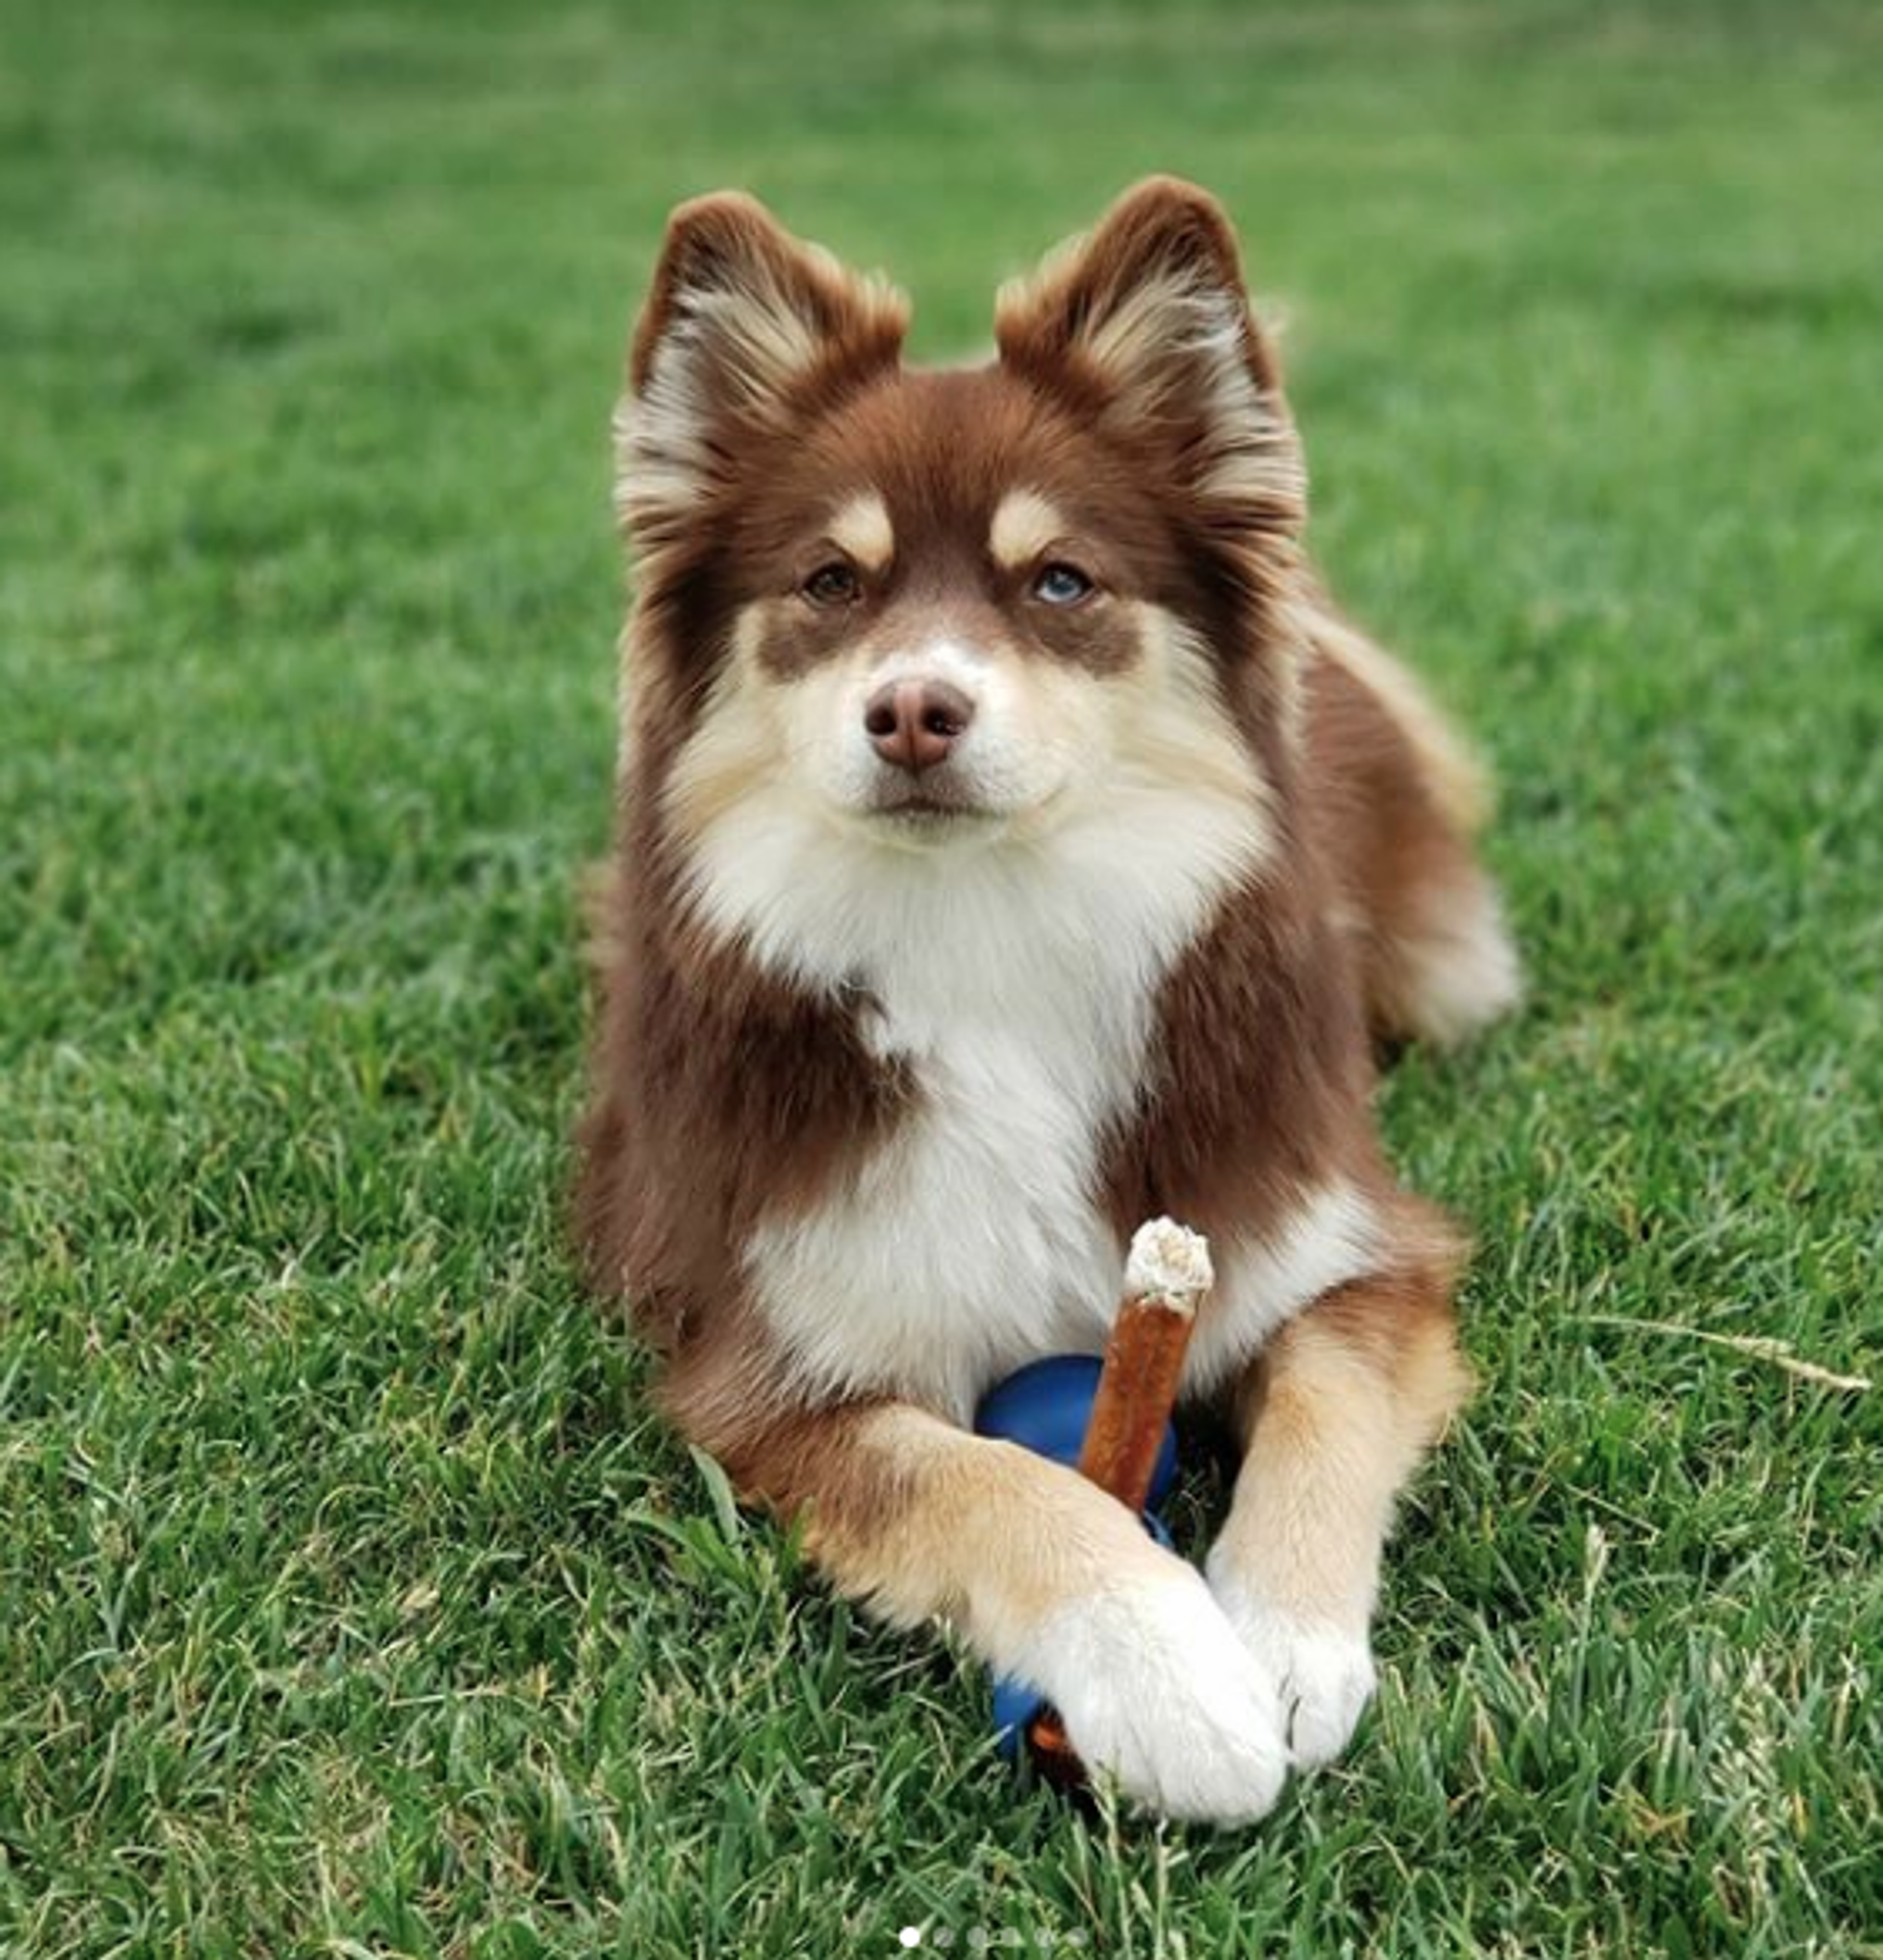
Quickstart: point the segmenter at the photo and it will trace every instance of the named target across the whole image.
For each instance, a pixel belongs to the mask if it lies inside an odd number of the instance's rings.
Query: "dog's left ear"
[[[903,297],[883,281],[852,273],[822,248],[793,237],[755,198],[728,191],[692,200],[675,210],[629,354],[628,396],[617,420],[619,509],[641,544],[656,547],[681,533],[717,494],[736,483],[759,438],[790,432],[898,360],[908,314]]]
[[[1293,537],[1306,522],[1306,482],[1298,441],[1281,392],[1278,364],[1248,306],[1234,234],[1220,205],[1204,190],[1172,177],[1152,177],[1124,194],[1089,235],[1058,248],[1032,278],[1003,288],[997,303],[996,336],[1004,364],[1074,403],[1125,443],[1155,447],[1215,523],[1229,528]]]

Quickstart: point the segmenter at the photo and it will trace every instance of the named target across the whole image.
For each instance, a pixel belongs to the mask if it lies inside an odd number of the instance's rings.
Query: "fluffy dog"
[[[619,507],[639,569],[623,650],[619,852],[604,905],[601,1012],[578,1196],[579,1228],[596,1284],[627,1299],[662,1355],[664,1406],[752,1500],[806,1519],[809,1551],[839,1587],[901,1624],[946,1615],[991,1666],[1050,1694],[1083,1757],[1163,1812],[1230,1822],[1264,1813],[1287,1774],[1342,1748],[1375,1685],[1368,1631],[1394,1497],[1465,1392],[1450,1303],[1461,1242],[1385,1165],[1369,1112],[1376,1041],[1462,1036],[1513,1001],[1518,975],[1494,893],[1471,854],[1481,792],[1470,760],[1407,675],[1332,610],[1304,555],[1302,450],[1221,209],[1193,186],[1154,179],[997,301],[994,359],[943,371],[904,367],[905,301],[794,239],[746,196],[715,195],[676,211],[635,342],[619,434]],[[1201,1574],[1075,1474],[967,1429],[978,1395],[1035,1357],[1102,1347],[1132,1227],[1166,1211],[1210,1236],[1219,1274],[1186,1364],[1185,1394],[1229,1414],[1245,1452],[1227,1520]]]

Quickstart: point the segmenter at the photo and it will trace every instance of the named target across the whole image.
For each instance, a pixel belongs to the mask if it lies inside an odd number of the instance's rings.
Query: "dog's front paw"
[[[1255,1821],[1273,1808],[1287,1777],[1288,1762],[1273,1683],[1228,1623],[1199,1576],[1174,1564],[1171,1575],[1089,1596],[1058,1610],[1039,1630],[1024,1672],[1048,1694],[1061,1713],[1072,1744],[1089,1768],[1112,1773],[1129,1797],[1166,1815],[1226,1825]]]
[[[1303,1769],[1331,1762],[1344,1750],[1376,1688],[1377,1677],[1367,1637],[1334,1625],[1294,1615],[1254,1597],[1213,1562],[1210,1583],[1226,1616],[1252,1657],[1276,1683],[1283,1730],[1293,1764]]]

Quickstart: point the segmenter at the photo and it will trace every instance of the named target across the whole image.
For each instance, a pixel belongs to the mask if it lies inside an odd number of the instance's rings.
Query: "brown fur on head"
[[[882,788],[867,752],[816,754],[823,732],[855,722],[868,691],[916,673],[972,694],[986,711],[953,776],[934,778],[949,809],[1010,818],[1048,805],[1076,776],[1111,768],[1121,737],[1146,721],[1140,695],[1203,691],[1270,752],[1292,691],[1291,651],[1270,616],[1295,583],[1306,492],[1299,449],[1269,349],[1251,313],[1229,228],[1213,201],[1192,187],[1156,178],[1125,196],[1088,237],[1061,247],[1032,280],[1007,288],[997,306],[998,360],[981,370],[914,373],[899,364],[908,308],[899,294],[791,237],[750,197],[723,193],[682,206],[673,217],[630,361],[633,395],[620,418],[621,511],[641,555],[644,606],[679,626],[633,649],[641,686],[663,728],[736,688],[746,710],[746,752],[679,794],[698,819],[746,788],[767,745],[808,756],[833,807],[870,811]],[[1042,571],[1062,565],[1094,587],[1090,604],[1035,603]],[[832,565],[854,586],[841,606],[805,603]],[[973,647],[976,674],[923,648]],[[1080,673],[1123,681],[1103,693],[1077,686]]]
[[[995,326],[1002,368],[1063,400],[1140,460],[1153,451],[1226,520],[1293,536],[1304,518],[1305,480],[1273,351],[1250,312],[1232,228],[1216,201],[1197,187],[1160,176],[1123,195],[1090,235],[1066,241],[1031,276],[1002,288]],[[629,476],[626,514],[644,545],[660,539],[664,462],[697,494],[727,484],[736,439],[805,424],[897,363],[909,315],[906,299],[884,281],[850,272],[822,249],[796,240],[747,193],[722,191],[676,209],[630,352],[628,387],[644,406],[629,422],[640,469],[654,480],[644,504]],[[682,430],[692,439],[666,451],[647,431]]]
[[[1250,312],[1232,231],[1216,201],[1195,187],[1159,177],[1123,196],[1091,234],[1060,247],[1031,278],[1004,288],[996,308],[1000,376],[1038,392],[1164,488],[1190,493],[1206,527],[1293,539],[1305,516],[1305,479],[1273,352]],[[806,431],[870,383],[895,374],[909,313],[905,299],[884,281],[851,273],[822,249],[795,240],[750,196],[729,191],[695,199],[675,211],[631,350],[622,459],[622,514],[643,549],[657,550],[707,503],[762,475],[770,441]]]

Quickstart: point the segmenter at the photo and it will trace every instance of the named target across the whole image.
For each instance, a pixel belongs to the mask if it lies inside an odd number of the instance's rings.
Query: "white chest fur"
[[[1123,1250],[1095,1200],[1099,1156],[1111,1122],[1126,1112],[1143,1080],[1162,979],[1259,850],[1260,832],[1245,807],[1164,794],[1149,810],[1128,797],[1039,838],[911,853],[839,832],[783,794],[752,798],[711,826],[697,858],[700,908],[718,929],[739,936],[759,963],[797,984],[835,992],[861,987],[880,1009],[867,1029],[879,1053],[905,1058],[921,1088],[921,1106],[849,1182],[806,1214],[762,1224],[742,1251],[753,1296],[807,1390],[898,1392],[965,1418],[980,1391],[1002,1373],[1043,1353],[1099,1346],[1117,1303]]]
[[[802,1218],[760,1227],[745,1250],[747,1271],[770,1319],[808,1383],[819,1389],[890,1388],[964,1418],[982,1386],[1037,1354],[1100,1344],[1121,1264],[1112,1231],[1092,1201],[1098,1149],[1106,1122],[1127,1097],[1143,1042],[1125,1001],[1089,998],[1058,1002],[1066,1020],[1052,1026],[1039,1013],[1000,1029],[959,1025],[918,1041],[914,1020],[890,1007],[881,1030],[886,1048],[908,1055],[921,1087],[922,1105],[893,1141],[865,1163],[854,1183]],[[1111,1023],[1116,1045],[1106,1065],[1095,1068],[1071,1036]]]

